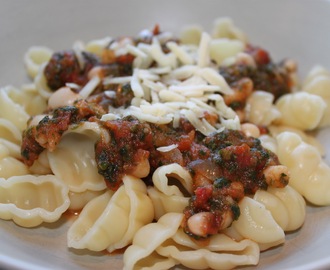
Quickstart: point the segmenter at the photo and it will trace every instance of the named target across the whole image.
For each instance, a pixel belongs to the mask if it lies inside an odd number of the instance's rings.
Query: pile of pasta
[[[64,92],[53,92],[47,87],[43,70],[53,51],[44,47],[31,47],[24,58],[28,73],[34,81],[18,89],[10,85],[0,89],[0,218],[13,221],[22,227],[33,227],[45,222],[55,222],[67,211],[81,211],[67,233],[67,244],[70,248],[112,252],[127,247],[123,255],[124,269],[168,269],[179,264],[192,269],[230,269],[238,266],[258,264],[260,252],[285,242],[285,232],[296,230],[302,226],[305,220],[306,202],[321,206],[330,205],[330,168],[322,159],[325,153],[321,145],[309,132],[330,125],[330,72],[321,66],[314,67],[303,82],[295,81],[295,92],[284,95],[274,102],[274,95],[262,90],[254,91],[249,98],[243,112],[244,120],[225,104],[221,94],[230,94],[232,90],[216,69],[242,60],[254,66],[254,60],[243,51],[247,44],[247,37],[228,17],[215,20],[213,32],[209,35],[200,27],[188,27],[181,33],[181,43],[167,42],[168,54],[163,53],[160,44],[162,38],[168,38],[168,32],[153,38],[152,43],[135,46],[124,40],[111,42],[110,37],[84,43],[79,41],[72,46],[78,58],[84,50],[98,55],[110,43],[113,50],[117,55],[129,53],[135,56],[132,76],[103,78],[95,76],[80,90],[78,98],[87,98],[99,83],[130,83],[134,94],[131,106],[124,110],[112,111],[102,116],[101,120],[105,121],[132,114],[142,121],[161,124],[176,123],[181,115],[186,117],[198,131],[205,135],[221,131],[225,128],[238,129],[259,139],[264,147],[277,154],[281,163],[289,168],[290,174],[290,184],[284,188],[270,188],[258,191],[252,196],[246,196],[239,203],[241,215],[230,227],[200,243],[187,235],[181,227],[183,212],[193,191],[191,176],[187,169],[175,163],[159,167],[152,175],[153,186],[148,186],[141,178],[149,174],[148,168],[140,168],[140,174],[123,176],[123,183],[117,191],[108,190],[104,180],[97,170],[94,145],[103,131],[96,122],[85,122],[81,125],[71,127],[64,133],[60,142],[54,151],[44,150],[31,167],[27,167],[21,160],[20,151],[22,135],[30,118],[34,117],[30,125],[42,119],[46,110],[69,104],[73,100]],[[222,121],[214,127],[202,118],[204,111],[216,112]],[[257,126],[266,126],[271,133],[261,135]],[[149,69],[151,61],[157,63]],[[165,152],[170,149],[158,149]],[[67,84],[73,88],[78,86]],[[177,184],[173,186],[173,178]]]

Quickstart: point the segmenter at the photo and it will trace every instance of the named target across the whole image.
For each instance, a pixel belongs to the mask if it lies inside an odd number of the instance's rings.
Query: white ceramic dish
[[[267,49],[276,61],[289,56],[298,61],[301,75],[305,75],[314,64],[320,64],[330,69],[330,36],[327,34],[330,28],[330,1],[283,1],[246,1],[242,0],[230,1],[211,0],[207,1],[188,0],[180,1],[171,0],[163,1],[155,1],[147,0],[131,2],[127,0],[115,1],[90,1],[86,0],[74,1],[51,1],[35,0],[31,1],[3,0],[0,4],[0,86],[11,84],[19,86],[28,80],[22,62],[23,53],[32,45],[45,45],[55,50],[69,48],[75,40],[80,39],[84,41],[109,35],[114,36],[129,34],[133,35],[145,28],[152,28],[155,23],[159,23],[162,29],[176,31],[183,25],[197,23],[209,31],[214,19],[221,16],[230,16],[239,27],[246,32],[252,42]],[[71,221],[64,218],[55,224],[43,225],[33,229],[25,229],[17,226],[11,221],[0,221],[0,269],[118,269],[122,268],[121,254],[109,255],[67,249],[66,243],[66,233]],[[308,206],[306,221],[302,229],[287,235],[286,244],[263,253],[258,266],[244,269],[330,269],[330,207],[318,207]],[[327,163],[330,164],[330,129],[317,133],[327,152]]]

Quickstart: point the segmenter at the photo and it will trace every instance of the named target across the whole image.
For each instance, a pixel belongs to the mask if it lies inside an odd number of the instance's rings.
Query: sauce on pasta
[[[38,226],[41,222],[53,222],[70,212],[77,215],[68,231],[67,245],[71,248],[123,253],[124,269],[134,269],[150,262],[155,267],[171,268],[179,263],[189,268],[214,268],[227,269],[241,265],[254,265],[258,263],[260,252],[285,242],[285,231],[295,230],[302,226],[305,216],[305,198],[318,205],[330,204],[328,196],[330,168],[321,159],[320,146],[303,131],[326,125],[329,119],[326,111],[328,95],[319,89],[330,76],[324,69],[316,69],[306,81],[303,91],[296,91],[296,65],[290,59],[275,64],[267,51],[248,42],[243,33],[226,18],[217,22],[213,36],[195,29],[190,30],[179,39],[170,33],[161,31],[158,25],[151,31],[143,31],[136,37],[107,38],[86,43],[76,42],[71,50],[52,53],[48,48],[31,48],[25,57],[29,72],[35,79],[33,86],[21,91],[8,87],[0,90],[0,101],[5,112],[15,109],[19,117],[13,119],[10,114],[0,122],[2,164],[7,164],[6,179],[0,179],[0,191],[7,196],[0,203],[0,217],[26,227]],[[45,62],[36,67],[33,58],[40,53]],[[312,108],[313,113],[306,113],[302,105]],[[48,194],[55,198],[49,208]],[[312,156],[313,163],[307,159]]]

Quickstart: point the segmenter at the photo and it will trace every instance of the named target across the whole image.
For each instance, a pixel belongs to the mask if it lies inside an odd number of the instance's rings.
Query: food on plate
[[[67,234],[67,245],[72,248],[111,252],[125,248],[123,259],[124,269],[167,269],[179,264],[189,268],[202,269],[229,269],[239,266],[258,264],[260,252],[285,243],[285,232],[299,229],[305,221],[306,201],[320,206],[329,205],[330,169],[322,159],[323,148],[307,131],[328,125],[329,111],[329,72],[321,67],[314,68],[301,86],[297,77],[297,66],[291,58],[276,63],[266,50],[248,41],[247,37],[228,17],[215,20],[212,34],[203,31],[201,27],[187,27],[180,36],[164,31],[157,25],[151,30],[144,30],[135,37],[105,38],[84,43],[78,40],[70,50],[54,52],[46,47],[31,47],[23,59],[33,82],[18,89],[10,85],[0,89],[0,194],[4,195],[10,188],[10,196],[0,196],[0,218],[11,219],[20,226],[29,227],[58,220],[65,211],[78,211],[77,215]]]

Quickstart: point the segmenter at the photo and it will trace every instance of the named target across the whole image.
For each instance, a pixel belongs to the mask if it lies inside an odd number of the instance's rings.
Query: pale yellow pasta
[[[217,269],[230,269],[236,266],[242,265],[257,264],[259,257],[259,248],[257,244],[250,240],[235,241],[223,234],[212,235],[206,244],[199,245],[194,241],[179,228],[183,217],[182,213],[167,213],[159,219],[157,223],[148,224],[140,229],[136,234],[133,240],[133,244],[124,252],[124,269],[158,269],[152,262],[154,258],[158,258],[157,262],[161,262],[164,264],[180,264],[193,269],[204,269],[208,268]],[[157,253],[163,257],[156,256]]]
[[[0,138],[0,144],[4,150],[5,147],[6,149],[6,156],[10,156],[19,159],[21,158],[20,150],[20,146],[12,142],[5,139]]]
[[[258,137],[258,138],[260,141],[262,146],[267,149],[271,151],[276,154],[277,152],[277,142],[275,138],[269,135],[264,134]]]
[[[235,230],[245,238],[250,239],[256,242],[261,245],[261,249],[263,249],[262,246],[267,246],[267,248],[283,243],[285,239],[285,235],[283,230],[276,222],[272,216],[270,211],[266,209],[264,205],[248,197],[244,197],[239,203],[240,211],[241,213],[238,219],[231,224]]]
[[[14,143],[18,144],[21,142],[22,138],[21,132],[18,128],[17,126],[16,126],[10,121],[6,119],[2,118],[0,118],[0,138],[3,139],[7,140]]]
[[[164,242],[172,237],[177,231],[182,221],[183,217],[183,213],[167,213],[160,218],[157,223],[151,223],[144,226],[135,234],[132,245],[128,247],[124,253],[123,259],[124,263],[124,270],[139,269],[157,269],[153,260],[154,256],[158,257],[157,263],[162,263],[171,265],[169,268],[175,265],[175,260],[165,257],[161,257],[154,255],[154,251]],[[144,262],[148,261],[148,256],[151,256],[148,267]]]
[[[10,89],[9,87],[0,89],[0,119],[3,118],[11,122],[21,131],[22,131],[26,128],[29,117],[24,108],[20,105],[16,103],[10,98],[8,93]]]
[[[28,49],[24,56],[24,61],[28,75],[33,79],[37,74],[41,65],[44,63],[48,62],[48,61],[51,57],[53,53],[54,52],[50,49],[46,47],[40,46],[33,46]]]
[[[172,163],[174,164],[165,165],[158,168],[153,174],[152,179],[155,187],[160,191],[166,195],[170,196],[175,195],[181,196],[182,194],[177,184],[170,185],[170,178],[177,180],[184,188],[188,193],[192,194],[192,180],[191,176],[188,171],[177,163]]]
[[[32,227],[37,226],[43,222],[56,222],[68,208],[70,203],[68,196],[68,188],[58,179],[52,175],[35,176],[31,175],[24,175],[22,176],[16,176],[8,178],[7,180],[0,178],[0,218],[7,220],[11,219],[20,226],[27,227]]]
[[[271,124],[275,120],[281,117],[281,113],[273,104],[274,98],[273,94],[263,91],[254,91],[248,99],[245,109],[245,117],[247,121],[257,125],[263,125],[267,126]]]
[[[131,176],[124,176],[123,181],[124,185],[119,188],[116,192],[107,191],[102,195],[91,200],[83,209],[78,218],[70,228],[68,232],[68,246],[80,249],[86,248],[95,251],[100,251],[106,249],[110,252],[124,247],[130,244],[136,231],[146,224],[152,222],[154,215],[153,206],[147,195],[147,190],[145,185],[142,180]]]
[[[85,47],[85,51],[90,52],[97,55],[97,56],[101,57],[102,55],[103,50],[109,46],[112,39],[111,37],[103,37],[105,38],[92,40],[87,43]]]
[[[12,176],[29,174],[30,172],[28,168],[24,163],[19,160],[20,156],[20,147],[16,144],[9,141],[5,139],[0,139],[0,178],[8,178]]]
[[[55,175],[68,185],[70,191],[77,192],[82,192],[86,190],[98,191],[103,190],[107,187],[102,176],[98,174],[97,165],[95,159],[94,144],[95,142],[89,136],[82,134],[68,132],[61,140],[56,149],[52,152],[47,152],[51,169]]]
[[[312,130],[318,126],[325,112],[326,104],[322,98],[316,95],[310,94],[306,92],[295,92],[297,93],[287,94],[282,96],[276,101],[276,105],[277,109],[281,112],[281,117],[276,122],[281,125],[285,125],[304,130]]]
[[[330,76],[330,72],[327,69],[320,65],[316,65],[312,67],[312,68],[308,73],[302,84],[303,88],[308,85],[316,78],[320,76],[323,77],[323,76],[326,77]],[[322,91],[320,92],[318,92],[318,94],[322,94],[324,93],[323,90],[325,90],[327,89],[318,89]],[[326,93],[328,91],[324,92]]]
[[[44,70],[46,66],[46,63],[43,63],[39,69],[38,73],[34,79],[34,83],[37,90],[40,96],[46,99],[48,99],[53,93],[53,92],[49,87],[47,84],[47,81],[44,74]]]
[[[321,66],[315,66],[309,73],[307,76],[306,80],[304,82],[302,87],[302,91],[317,95],[323,98],[327,105],[324,115],[319,124],[319,127],[323,127],[328,126],[330,125],[330,72],[323,67]]]
[[[29,174],[29,170],[27,166],[22,162],[18,160],[15,158],[9,156],[1,159],[0,160],[0,178],[8,178],[14,176],[24,175]]]
[[[50,167],[49,160],[47,153],[47,151],[43,151],[39,156],[37,160],[34,161],[33,165],[29,167],[30,172],[33,174],[37,174],[41,175],[46,174],[51,174],[53,173]]]
[[[278,156],[281,163],[288,167],[290,171],[290,185],[302,195],[310,202],[317,205],[330,205],[330,168],[323,160],[318,150],[314,147],[302,141],[302,139],[296,134],[289,132],[283,132],[277,136],[278,148]]]
[[[171,195],[169,196],[163,193],[157,189],[153,187],[149,187],[148,190],[148,194],[149,196],[152,201],[155,213],[155,219],[157,220],[162,216],[167,213],[173,212],[176,213],[182,213],[186,206],[188,206],[189,201],[189,197],[184,197],[183,194],[179,195]]]
[[[123,254],[124,270],[145,269],[176,269],[176,264],[191,269],[230,269],[242,266],[258,264],[260,252],[285,243],[285,231],[292,231],[302,227],[306,214],[306,203],[303,196],[310,202],[317,205],[330,205],[330,168],[320,157],[326,153],[315,138],[303,131],[330,125],[330,72],[322,67],[316,67],[308,75],[302,86],[302,91],[283,95],[274,103],[274,95],[259,88],[249,96],[245,108],[237,112],[226,105],[225,99],[235,92],[219,72],[219,68],[235,65],[256,69],[259,55],[249,51],[247,36],[228,18],[220,18],[214,22],[212,36],[207,33],[199,26],[190,26],[183,31],[179,43],[170,32],[142,31],[139,37],[151,40],[137,44],[131,37],[115,39],[109,37],[84,43],[79,40],[73,44],[73,53],[82,72],[85,64],[84,52],[90,52],[100,58],[134,56],[131,76],[119,76],[111,74],[104,79],[98,64],[87,74],[80,74],[90,80],[83,87],[71,82],[53,92],[48,85],[44,70],[53,52],[45,47],[31,47],[23,57],[27,71],[34,83],[20,88],[9,86],[0,89],[0,218],[13,221],[22,227],[33,227],[45,222],[56,222],[66,210],[80,211],[67,233],[67,244],[69,248],[111,252],[127,247]],[[109,189],[103,176],[99,174],[95,156],[95,143],[102,137],[102,143],[111,143],[111,132],[104,122],[131,115],[141,121],[156,124],[173,124],[173,128],[180,128],[181,117],[187,120],[197,132],[207,136],[225,129],[241,130],[247,136],[259,138],[262,146],[277,154],[282,165],[269,167],[264,172],[265,176],[290,173],[290,184],[283,188],[269,188],[245,197],[239,201],[240,215],[229,227],[216,234],[212,234],[212,225],[202,219],[212,216],[218,222],[218,212],[213,213],[213,209],[202,209],[203,200],[209,196],[209,188],[193,194],[199,183],[194,181],[188,169],[176,163],[151,168],[149,159],[154,153],[139,162],[129,174],[121,177],[122,183],[115,192]],[[110,87],[127,83],[131,86],[133,98],[129,107],[112,108],[98,119],[83,121],[69,125],[54,150],[45,149],[39,154],[37,145],[27,137],[22,149],[39,156],[29,168],[21,161],[22,133],[27,127],[35,126],[47,113],[52,114],[54,109],[73,104],[76,100],[94,95],[97,86]],[[291,88],[296,90],[296,64],[289,59],[282,64],[292,82]],[[200,224],[210,226],[208,238],[198,241],[184,231],[183,226],[187,227],[192,234],[199,238]],[[174,143],[151,150],[165,153],[171,151],[181,152],[179,139],[175,138]],[[99,105],[103,105],[117,97],[115,91],[109,90]],[[148,177],[153,169],[152,179],[153,185],[148,187],[142,179]],[[269,135],[260,135],[259,125],[269,127]],[[214,150],[209,149],[211,159],[218,157]],[[211,201],[215,200],[219,191],[213,191]],[[240,187],[233,185],[227,194]],[[229,205],[232,198],[226,194]],[[184,156],[188,165],[190,157]],[[188,219],[186,208],[191,215]],[[163,50],[166,44],[168,51]]]
[[[44,112],[47,108],[47,101],[44,97],[40,96],[35,84],[31,83],[33,84],[28,84],[22,85],[21,89],[22,89],[23,92],[21,104],[23,105],[27,112],[29,114],[32,116],[44,113]]]
[[[136,232],[143,226],[151,222],[154,218],[154,210],[152,202],[147,194],[147,190],[146,186],[143,181],[137,178],[130,176],[125,175],[123,181],[126,193],[130,200],[130,206],[128,227],[127,230],[120,241],[111,245],[107,249],[107,251],[111,252],[117,249],[119,249],[131,244],[133,238]]]
[[[212,60],[213,60],[219,65],[227,58],[233,57],[234,56],[243,51],[245,46],[244,43],[238,40],[233,40],[226,38],[219,38],[211,40],[210,45],[210,56]]]
[[[291,132],[296,134],[305,142],[317,148],[321,155],[324,156],[325,154],[325,150],[323,146],[314,136],[310,135],[304,131],[297,128],[292,127],[288,126],[280,125],[272,125],[268,127],[269,131],[273,138],[275,138],[281,133],[286,131]]]
[[[274,219],[280,227],[281,227],[284,231],[287,226],[289,222],[289,214],[284,203],[282,203],[280,199],[266,191],[262,190],[258,190],[255,194],[253,198],[255,200],[263,204],[266,208],[266,209],[270,211]]]
[[[231,18],[226,17],[217,18],[214,22],[212,33],[213,38],[223,38],[236,39],[241,41],[244,43],[248,42],[247,41],[247,37],[244,32],[242,32],[239,28],[235,26]]]
[[[305,219],[306,212],[305,210],[306,204],[302,196],[290,186],[286,186],[285,188],[268,188],[267,191],[262,190],[258,190],[254,195],[253,199],[263,204],[271,213],[276,222],[277,222],[284,231],[290,231],[295,230],[302,226]]]
[[[289,214],[289,222],[284,230],[286,231],[290,231],[295,230],[301,227],[303,224],[305,220],[306,214],[306,203],[302,196],[293,188],[289,185],[284,188],[271,188],[271,187],[267,189],[267,192],[274,195],[282,201],[286,208]]]
[[[180,40],[181,40],[183,44],[196,45],[197,47],[200,41],[203,30],[201,26],[197,25],[191,25],[184,27],[184,28],[180,34]]]
[[[46,108],[46,100],[42,97],[39,94],[37,90],[33,84],[25,84],[27,85],[23,85],[20,89],[18,89],[12,86],[9,86],[5,87],[7,93],[9,98],[15,103],[22,106],[28,115],[32,115],[41,114]]]
[[[226,58],[222,63],[222,66],[227,66],[238,65],[236,64],[241,65],[243,64],[252,68],[256,68],[256,63],[253,57],[249,54],[245,52],[239,52],[234,56]]]
[[[0,143],[0,159],[2,159],[8,156],[9,156],[9,151],[6,146]]]
[[[124,185],[115,192],[108,190],[102,195],[91,200],[83,209],[78,217],[70,227],[67,234],[68,247],[79,249],[88,249],[94,251],[101,251],[106,249],[111,244],[120,241],[128,226],[128,213],[130,205],[129,198],[125,195]]]
[[[191,269],[232,269],[235,267],[243,265],[255,265],[258,263],[260,250],[258,244],[248,239],[245,239],[241,241],[236,241],[224,234],[218,234],[211,236],[207,243],[199,245],[180,229],[179,229],[175,235],[170,239],[161,244],[156,250],[161,256],[174,258],[177,264],[180,264]]]
[[[96,191],[86,190],[82,192],[74,192],[70,191],[68,195],[69,195],[70,203],[69,209],[73,211],[78,211],[82,209],[88,202],[97,197],[103,194],[106,191]]]

